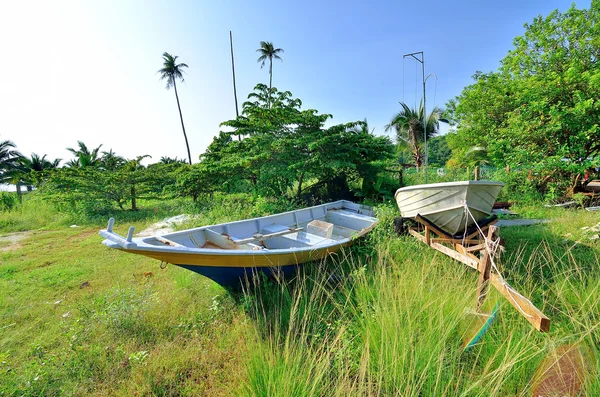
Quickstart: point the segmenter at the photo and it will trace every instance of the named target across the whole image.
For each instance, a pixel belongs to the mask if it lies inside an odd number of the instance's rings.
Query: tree
[[[180,178],[180,185],[187,195],[196,195],[214,191],[206,188],[207,184],[228,190],[242,186],[262,195],[295,198],[300,199],[307,194],[313,197],[335,199],[350,194],[349,184],[369,177],[378,169],[373,163],[390,157],[393,152],[393,146],[387,137],[377,137],[370,133],[365,122],[359,121],[325,127],[325,123],[333,116],[313,109],[301,110],[302,101],[292,96],[289,91],[280,92],[275,88],[269,89],[263,84],[258,84],[243,105],[242,115],[221,124],[232,130],[218,134],[201,157],[201,167],[195,167],[193,176]],[[243,136],[242,141],[234,140],[232,136]],[[195,183],[205,185],[193,187]]]
[[[19,159],[22,157],[21,153],[16,150],[16,145],[12,141],[6,140],[0,142],[0,183],[5,183],[12,179],[12,173],[19,164]]]
[[[422,101],[418,110],[412,109],[405,103],[399,102],[402,108],[392,119],[390,123],[384,127],[386,131],[395,130],[398,143],[404,148],[409,150],[418,170],[421,166],[424,160],[424,150],[423,145],[424,141],[423,124],[423,117],[424,111]],[[427,140],[434,136],[439,132],[439,121],[447,121],[441,118],[442,110],[436,107],[428,116],[426,126]]]
[[[101,167],[106,170],[113,171],[117,170],[126,164],[126,160],[122,157],[117,155],[111,148],[109,151],[103,151],[101,159]]]
[[[46,154],[41,157],[35,153],[32,153],[30,158],[23,156],[20,160],[21,181],[26,184],[28,190],[32,190],[33,185],[39,186],[46,176],[44,172],[56,169],[59,165],[61,160],[62,159],[58,158],[52,161],[46,159]]]
[[[571,194],[576,190],[583,172],[593,166],[593,159],[600,154],[600,128],[597,121],[600,117],[600,66],[598,59],[600,49],[600,0],[593,0],[589,10],[572,7],[564,13],[555,10],[546,17],[539,16],[530,24],[525,24],[525,34],[514,39],[514,47],[502,61],[498,71],[489,73],[476,72],[475,83],[465,88],[459,97],[450,104],[452,116],[457,125],[457,133],[448,139],[458,162],[463,161],[470,148],[477,147],[485,148],[491,161],[498,166],[526,166],[538,175],[537,182],[539,190],[545,190],[548,183],[568,180]]]
[[[428,143],[428,149],[429,163],[441,167],[443,167],[451,157],[451,150],[448,145],[447,140],[447,135],[442,135],[433,137]]]
[[[177,64],[177,60],[178,56],[173,56],[166,52],[163,52],[163,68],[157,72],[161,74],[161,80],[167,80],[166,87],[167,90],[173,87],[175,92],[179,114],[187,150],[189,163],[192,164],[191,154],[183,120],[176,84],[176,80],[179,80],[184,83],[183,72],[183,68],[188,68],[188,65],[184,63]]]
[[[268,106],[270,106],[270,102],[272,85],[272,77],[273,63],[273,59],[278,59],[282,61],[282,58],[278,55],[284,52],[284,50],[280,48],[275,48],[272,42],[260,41],[260,48],[255,50],[261,54],[256,61],[261,63],[261,69],[263,68],[267,60],[269,61],[269,81]]]
[[[75,159],[67,162],[67,166],[74,168],[77,167],[83,168],[92,167],[96,167],[101,164],[101,160],[98,154],[102,144],[90,151],[87,146],[81,141],[77,141],[79,149],[69,148],[66,149],[75,155]]]

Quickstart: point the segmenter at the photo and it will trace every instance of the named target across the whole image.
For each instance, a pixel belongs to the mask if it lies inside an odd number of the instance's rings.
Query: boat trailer
[[[522,295],[505,281],[495,263],[503,249],[502,242],[498,235],[497,216],[490,217],[468,229],[461,235],[450,235],[420,214],[413,219],[417,222],[416,226],[412,226],[407,230],[410,234],[430,247],[478,271],[479,275],[477,289],[477,310],[480,310],[486,297],[489,283],[496,288],[519,312],[528,321],[540,332],[548,332],[550,327],[550,319],[543,314],[531,301]]]

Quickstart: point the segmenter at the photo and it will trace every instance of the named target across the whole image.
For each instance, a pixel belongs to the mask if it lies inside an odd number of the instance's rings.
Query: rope
[[[464,208],[467,215],[465,218],[468,220],[469,215],[470,216],[477,228],[485,243],[485,248],[489,255],[489,259],[491,263],[493,269],[499,277],[501,283],[505,288],[510,298],[514,304],[523,315],[528,318],[534,317],[524,311],[523,309],[515,299],[513,293],[517,294],[519,296],[524,299],[528,299],[516,291],[512,291],[512,289],[508,283],[505,280],[497,266],[494,260],[496,254],[499,247],[500,239],[494,241],[490,241],[479,226],[476,220],[470,211],[466,203],[463,200],[462,204]],[[465,230],[465,236],[466,234],[466,228]],[[463,239],[464,242],[464,236]]]

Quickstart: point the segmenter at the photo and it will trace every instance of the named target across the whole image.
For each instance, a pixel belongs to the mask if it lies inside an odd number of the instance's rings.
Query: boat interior
[[[330,209],[323,206],[299,210],[288,213],[219,225],[204,227],[144,238],[143,243],[155,246],[163,246],[167,245],[171,247],[232,250],[276,250],[317,246],[325,246],[341,240],[351,238],[375,223],[376,219],[350,209]]]

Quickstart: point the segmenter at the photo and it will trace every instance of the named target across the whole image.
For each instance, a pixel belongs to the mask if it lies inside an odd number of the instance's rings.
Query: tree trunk
[[[182,113],[180,108],[180,104],[177,91],[175,79],[172,80],[175,92],[178,108],[183,132],[186,144],[186,145],[188,156],[190,166],[192,163],[189,145],[186,133],[182,116]]]
[[[270,59],[270,66],[269,71],[270,77],[269,88],[268,105],[269,109],[271,106],[271,98],[272,80],[272,59]]]
[[[16,190],[17,196],[19,200],[19,202],[22,202],[22,196],[21,185],[18,183],[16,183]]]
[[[131,196],[131,210],[133,211],[137,211],[136,196],[136,190],[135,185],[131,185],[131,190],[130,188]]]
[[[302,190],[302,186],[304,175],[304,171],[300,176],[299,181],[297,193],[297,199],[300,199],[301,194]]]

